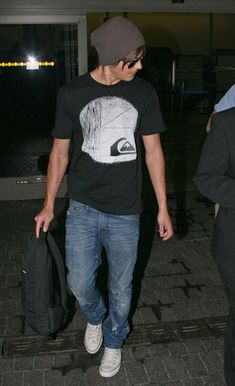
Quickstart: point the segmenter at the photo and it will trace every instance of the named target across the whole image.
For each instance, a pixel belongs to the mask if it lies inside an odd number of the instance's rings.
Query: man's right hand
[[[53,210],[49,209],[45,207],[35,216],[36,227],[35,231],[36,233],[36,237],[39,238],[39,237],[41,226],[44,232],[47,232],[50,222],[53,220],[54,216]]]

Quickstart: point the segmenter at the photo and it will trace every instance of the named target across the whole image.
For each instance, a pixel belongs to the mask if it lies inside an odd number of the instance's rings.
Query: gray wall
[[[34,14],[68,14],[94,12],[113,12],[117,11],[126,12],[181,12],[224,13],[230,13],[235,12],[235,0],[185,0],[184,4],[172,4],[172,0],[113,0],[115,1],[107,0],[10,0],[1,0],[0,5],[0,12],[1,18],[5,15]]]

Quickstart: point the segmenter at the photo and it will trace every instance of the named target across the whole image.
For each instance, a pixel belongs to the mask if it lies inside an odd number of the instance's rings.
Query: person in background
[[[156,93],[152,85],[135,76],[142,67],[142,60],[145,53],[145,39],[134,23],[120,15],[109,19],[91,34],[91,44],[98,52],[99,64],[94,70],[81,76],[59,90],[55,125],[52,135],[54,139],[48,166],[46,195],[44,207],[35,218],[37,238],[41,227],[46,231],[53,217],[54,206],[57,190],[68,165],[70,144],[73,140],[72,156],[68,174],[68,196],[70,200],[66,221],[66,262],[68,270],[68,284],[87,319],[84,342],[87,352],[94,355],[100,348],[104,337],[104,353],[99,369],[100,376],[111,377],[118,373],[121,365],[121,348],[129,331],[128,317],[131,303],[133,270],[136,262],[139,233],[139,218],[142,207],[141,139],[144,145],[146,162],[155,192],[159,209],[157,218],[160,236],[164,240],[168,240],[173,234],[172,225],[167,206],[164,163],[164,158],[159,135],[165,128]],[[97,269],[101,263],[100,253],[103,246],[106,251],[108,266],[109,307],[107,311],[102,297],[96,286]]]
[[[211,127],[211,119],[213,115],[217,112],[218,112],[229,109],[233,107],[235,107],[235,85],[232,85],[230,88],[217,104],[214,106],[214,110],[211,115],[207,123],[206,128],[207,133],[210,131]]]
[[[235,107],[227,110],[217,113],[212,117],[212,129],[208,134],[204,143],[196,175],[194,181],[200,192],[212,201],[219,203],[219,210],[215,220],[212,241],[212,254],[217,263],[225,289],[230,309],[228,319],[224,347],[224,369],[225,379],[228,386],[235,386],[235,239],[234,235],[235,227],[235,129]]]
[[[208,134],[211,129],[211,120],[213,115],[217,112],[219,112],[235,107],[235,85],[233,85],[226,93],[221,99],[214,107],[214,110],[211,115],[207,123],[206,127],[206,131]],[[217,202],[215,205],[215,217],[217,214],[219,209],[219,205]]]

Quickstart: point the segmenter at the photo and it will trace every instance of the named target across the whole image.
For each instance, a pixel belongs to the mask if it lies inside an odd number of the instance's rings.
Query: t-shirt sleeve
[[[216,112],[218,112],[229,109],[233,107],[235,107],[235,85],[233,85],[221,99],[215,106],[215,107]]]
[[[166,128],[163,119],[159,103],[159,100],[156,92],[154,88],[152,87],[151,87],[145,102],[142,112],[140,120],[140,125],[139,130],[140,134],[145,135],[149,135],[163,132]]]
[[[69,110],[68,104],[66,101],[65,92],[65,88],[61,88],[58,92],[57,97],[57,101],[55,118],[55,122],[54,127],[51,133],[52,137],[63,139],[69,139],[72,137],[73,125],[73,116],[71,110],[70,108]]]

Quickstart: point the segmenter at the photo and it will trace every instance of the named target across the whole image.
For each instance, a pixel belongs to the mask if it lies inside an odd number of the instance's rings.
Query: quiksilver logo
[[[110,151],[110,155],[113,156],[118,156],[124,154],[132,154],[136,152],[135,148],[132,145],[127,139],[128,138],[120,138],[111,146]]]

